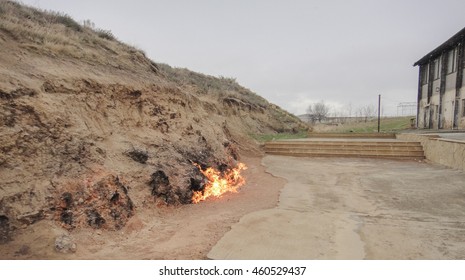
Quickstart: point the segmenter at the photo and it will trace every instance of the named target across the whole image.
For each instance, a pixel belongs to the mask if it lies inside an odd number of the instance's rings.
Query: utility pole
[[[379,94],[378,103],[378,134],[380,131],[380,111],[381,105],[380,107],[381,103],[381,94]]]

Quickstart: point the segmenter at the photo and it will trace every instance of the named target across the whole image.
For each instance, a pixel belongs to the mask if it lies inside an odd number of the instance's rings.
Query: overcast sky
[[[263,0],[133,0],[129,1],[77,0],[22,0],[23,3],[43,9],[67,13],[80,22],[89,18],[99,28],[111,30],[120,40],[144,50],[152,60],[210,75],[236,78],[239,83],[294,114],[304,114],[309,104],[323,100],[341,112],[351,103],[353,114],[357,107],[377,103],[378,94],[382,94],[383,114],[396,115],[398,102],[416,102],[418,69],[412,64],[445,41],[465,26],[465,1],[461,0],[352,0],[267,1]]]

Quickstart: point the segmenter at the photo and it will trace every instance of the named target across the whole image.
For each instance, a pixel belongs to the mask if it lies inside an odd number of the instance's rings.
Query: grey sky
[[[418,0],[351,0],[274,1],[254,0],[217,1],[209,0],[104,1],[100,0],[22,0],[23,3],[44,9],[65,12],[79,21],[90,19],[97,27],[110,30],[121,40],[144,50],[152,60],[215,76],[234,77],[241,84],[294,114],[303,114],[311,102],[323,100],[339,111],[352,104],[353,111],[360,106],[377,103],[378,94],[382,94],[384,115],[395,115],[398,102],[416,102],[418,69],[412,66],[414,62],[449,38],[465,26],[465,0],[422,1]]]

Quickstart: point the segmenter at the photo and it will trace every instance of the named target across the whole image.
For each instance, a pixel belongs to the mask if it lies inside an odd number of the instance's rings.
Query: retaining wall
[[[452,168],[461,170],[465,172],[465,141],[456,140],[440,138],[439,135],[425,134],[424,135],[418,134],[413,134],[405,133],[403,134],[397,134],[397,139],[410,141],[414,141],[421,142],[424,152],[426,159],[432,162],[438,163]]]

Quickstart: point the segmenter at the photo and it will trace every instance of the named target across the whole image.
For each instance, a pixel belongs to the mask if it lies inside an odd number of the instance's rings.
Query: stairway
[[[308,138],[347,138],[351,139],[355,138],[374,139],[396,139],[396,135],[393,133],[319,133],[311,132],[308,134]]]
[[[323,140],[315,139],[301,139],[297,140],[292,140],[274,141],[265,143],[265,153],[273,155],[282,155],[302,157],[354,157],[373,158],[396,159],[413,159],[420,160],[425,158],[423,148],[419,142],[414,142],[400,141],[393,139],[327,139]]]

